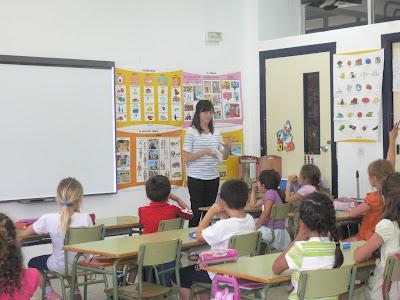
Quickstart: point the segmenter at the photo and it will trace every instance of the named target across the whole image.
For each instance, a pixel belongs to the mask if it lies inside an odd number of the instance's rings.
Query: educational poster
[[[155,175],[163,175],[169,178],[172,184],[182,184],[183,177],[182,158],[181,150],[183,141],[182,138],[182,130],[178,131],[154,134],[140,134],[121,131],[117,131],[117,162],[118,184],[119,189],[127,188],[133,186],[144,185],[147,179]]]
[[[118,128],[135,125],[150,124],[161,124],[182,127],[183,121],[182,77],[182,71],[155,73],[136,72],[117,68],[115,72],[116,119]]]
[[[382,101],[382,87],[384,56],[384,52],[382,48],[381,50],[376,50],[353,53],[334,55],[334,70],[333,74],[334,94],[334,125],[335,141],[360,141],[378,141],[380,120]]]
[[[214,107],[214,123],[227,123],[242,124],[243,120],[242,108],[241,77],[240,72],[222,75],[202,75],[183,72],[183,81],[182,88],[184,107],[184,127],[191,126],[191,122],[195,111],[196,105],[199,100],[208,100],[212,102]]]

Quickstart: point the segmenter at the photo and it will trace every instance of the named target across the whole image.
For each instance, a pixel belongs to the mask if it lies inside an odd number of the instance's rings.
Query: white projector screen
[[[6,56],[0,56],[0,201],[26,199],[51,198],[55,196],[58,182],[65,177],[71,176],[77,178],[82,184],[86,195],[116,192],[115,138],[114,79],[114,62],[108,62]]]

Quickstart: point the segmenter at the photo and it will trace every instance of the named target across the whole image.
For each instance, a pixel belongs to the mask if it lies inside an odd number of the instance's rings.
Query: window
[[[400,18],[400,0],[374,0],[374,19],[375,23],[387,22],[388,21],[399,20]]]

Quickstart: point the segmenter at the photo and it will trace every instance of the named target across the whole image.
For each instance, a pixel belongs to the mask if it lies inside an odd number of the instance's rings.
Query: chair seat
[[[80,265],[91,267],[102,268],[111,267],[113,264],[113,259],[104,260],[106,259],[99,259],[95,257],[91,260],[84,260],[79,262],[79,266]]]
[[[172,290],[172,288],[147,282],[143,282],[143,297],[146,298],[151,298],[156,297],[167,294],[168,293]],[[129,297],[134,298],[139,298],[139,293],[138,288],[136,283],[135,285],[131,285],[118,288],[118,294],[120,295]],[[113,288],[108,288],[103,291],[108,294],[112,294],[113,292]]]

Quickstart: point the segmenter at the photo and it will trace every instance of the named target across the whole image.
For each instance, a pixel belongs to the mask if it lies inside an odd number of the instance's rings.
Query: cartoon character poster
[[[334,137],[336,142],[347,141],[377,141],[379,136],[379,126],[381,113],[382,93],[383,68],[384,62],[384,51],[384,49],[334,55],[334,78],[333,82],[334,94]]]
[[[292,151],[296,148],[293,142],[292,128],[291,123],[288,119],[284,125],[283,129],[278,130],[276,133],[277,139],[277,143],[278,151],[282,151],[284,150],[288,152]]]

